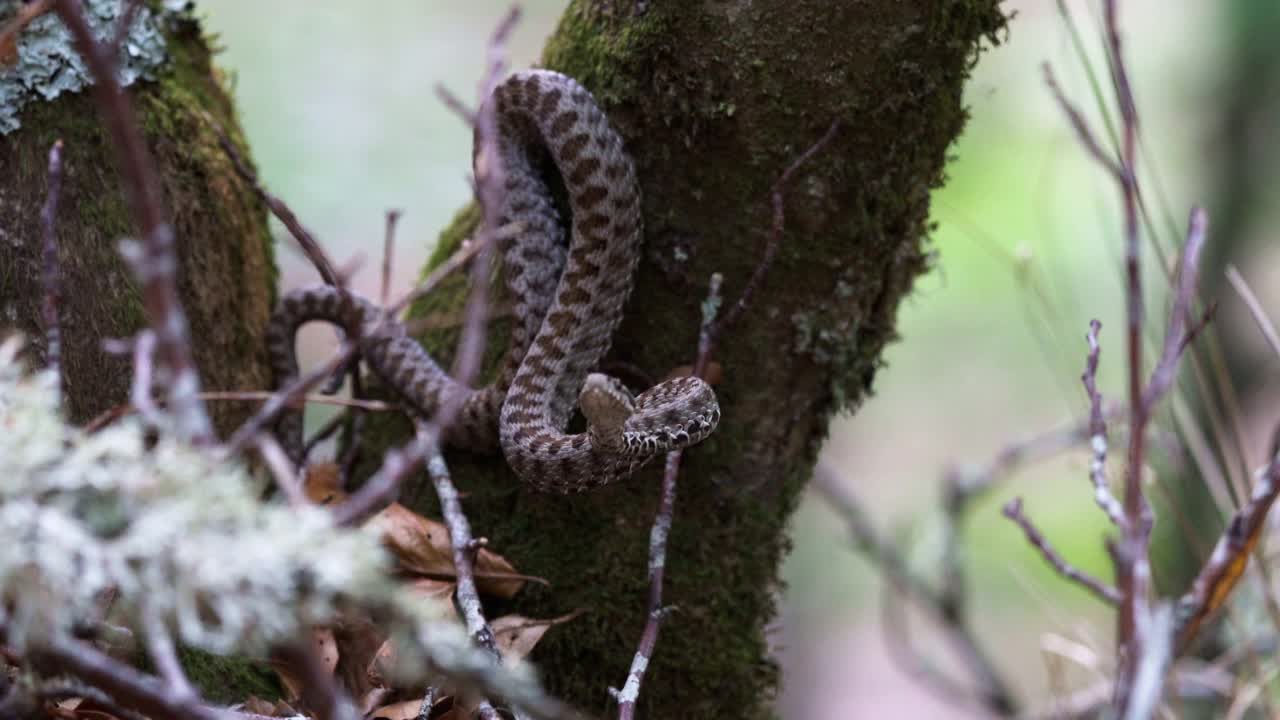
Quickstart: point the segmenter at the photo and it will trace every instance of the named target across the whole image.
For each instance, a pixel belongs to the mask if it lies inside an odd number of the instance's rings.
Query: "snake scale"
[[[460,415],[444,436],[445,444],[483,451],[499,445],[516,474],[536,490],[564,493],[579,492],[625,479],[654,456],[699,442],[716,428],[719,406],[711,386],[693,376],[668,380],[634,397],[619,380],[592,371],[606,354],[634,282],[642,237],[640,193],[632,161],[591,94],[571,78],[545,69],[513,73],[490,97],[497,121],[497,151],[505,176],[498,221],[520,224],[520,233],[504,248],[503,275],[514,304],[515,320],[507,353],[494,383],[476,390],[455,381],[395,321],[385,321],[381,308],[347,290],[326,286],[298,289],[283,296],[268,328],[268,346],[278,388],[299,376],[293,340],[299,326],[313,320],[327,321],[364,338],[363,361],[419,415],[430,419],[446,400],[460,402]],[[277,424],[282,443],[295,461],[303,461],[301,412],[289,409]],[[564,184],[572,217],[569,243],[546,176],[548,155]],[[566,433],[576,402],[588,424],[585,433]]]

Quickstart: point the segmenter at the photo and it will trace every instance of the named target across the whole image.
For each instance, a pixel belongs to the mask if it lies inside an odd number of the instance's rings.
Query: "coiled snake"
[[[476,390],[454,381],[396,322],[384,322],[380,308],[347,290],[324,286],[294,290],[280,300],[267,334],[277,388],[298,377],[294,338],[298,326],[315,319],[330,322],[364,338],[364,361],[420,415],[430,419],[446,399],[461,400],[460,416],[443,438],[447,444],[482,450],[499,444],[512,469],[535,489],[564,493],[578,492],[625,479],[654,456],[702,441],[719,423],[719,407],[712,388],[700,379],[689,377],[666,381],[634,397],[619,380],[592,371],[606,353],[632,287],[642,239],[640,194],[633,165],[620,140],[590,94],[573,79],[547,70],[520,71],[497,87],[492,97],[498,128],[497,149],[506,177],[499,215],[500,223],[520,222],[523,230],[505,249],[503,274],[514,303],[515,320],[509,348],[496,381]],[[573,234],[566,249],[565,231],[540,168],[549,153],[567,190]],[[301,413],[290,409],[277,427],[283,445],[296,462],[302,459]],[[575,398],[588,423],[586,433],[566,434]]]

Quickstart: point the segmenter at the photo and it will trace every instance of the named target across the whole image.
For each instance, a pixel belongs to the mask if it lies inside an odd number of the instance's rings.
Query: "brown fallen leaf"
[[[517,615],[509,615],[498,618],[490,622],[490,626],[505,664],[513,664],[526,658],[550,627],[566,623],[582,614],[580,610],[569,614],[555,618],[543,620],[533,619]]]
[[[48,717],[70,720],[122,720],[117,713],[111,708],[100,704],[90,699],[79,697],[73,697],[64,699],[46,707]]]
[[[460,619],[451,601],[456,588],[456,583],[452,581],[439,580],[430,578],[418,578],[403,584],[412,593],[434,599],[447,606],[454,609],[454,616]]]
[[[707,383],[714,386],[719,384],[723,378],[723,371],[720,363],[713,360],[708,363],[707,369],[704,378]],[[671,370],[663,379],[665,381],[685,377],[693,376],[693,365],[681,365]]]
[[[297,715],[298,711],[288,703],[282,700],[272,702],[255,696],[250,696],[239,709],[248,714],[272,717],[288,717]]]
[[[332,627],[340,654],[340,660],[335,673],[342,685],[354,697],[363,697],[371,690],[382,686],[381,681],[373,682],[369,677],[369,669],[376,655],[387,640],[387,631],[365,614],[346,611]]]
[[[340,656],[333,631],[328,628],[317,627],[311,630],[311,639],[319,658],[328,673],[332,674],[337,666]],[[300,699],[302,684],[300,677],[300,670],[278,657],[273,656],[268,663],[276,673],[285,691],[287,700],[291,702]]]
[[[341,474],[339,465],[331,463],[314,463],[307,467],[303,481],[303,493],[310,500],[318,505],[336,504],[346,499],[348,494],[341,488]]]
[[[455,578],[456,574],[452,559],[452,551],[446,526],[438,521],[428,519],[397,503],[393,503],[367,521],[379,530],[384,545],[393,555],[403,571],[435,578]],[[476,556],[474,573],[478,591],[503,598],[513,597],[524,584],[525,578],[517,573],[514,567],[500,555],[481,547]]]
[[[367,716],[371,720],[413,720],[418,717],[422,702],[422,698],[390,704],[377,709]],[[452,697],[439,698],[427,714],[428,720],[454,720],[460,718],[455,711]]]

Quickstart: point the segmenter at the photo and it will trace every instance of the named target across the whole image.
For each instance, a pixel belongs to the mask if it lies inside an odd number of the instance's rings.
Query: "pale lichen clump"
[[[22,32],[17,47],[17,61],[10,67],[0,68],[0,135],[8,134],[21,126],[20,111],[27,103],[52,100],[62,94],[81,90],[91,85],[91,77],[85,62],[73,46],[69,32],[53,12],[34,19]],[[160,23],[169,15],[186,11],[187,3],[166,3],[163,15],[157,15],[145,6],[139,8],[122,45],[117,67],[121,84],[126,87],[141,79],[153,79],[155,70],[167,60],[166,43]],[[100,39],[110,41],[125,3],[114,0],[82,0],[86,19]]]
[[[11,644],[19,647],[93,618],[103,592],[117,592],[116,611],[135,621],[145,614],[163,619],[183,643],[215,652],[260,652],[274,642],[297,637],[304,627],[330,621],[341,608],[368,605],[408,609],[389,578],[385,553],[371,532],[334,528],[329,511],[320,507],[294,508],[259,501],[261,487],[238,462],[221,462],[213,453],[188,447],[162,434],[150,445],[140,422],[125,419],[91,435],[62,422],[52,376],[47,371],[24,375],[16,361],[17,340],[0,345],[0,535],[7,539],[0,547],[0,616]]]
[[[394,582],[388,558],[375,531],[337,527],[327,507],[294,507],[261,500],[263,486],[238,462],[180,443],[162,430],[128,417],[91,434],[66,423],[60,413],[55,379],[49,371],[26,373],[17,359],[22,342],[15,337],[0,343],[0,538],[0,622],[8,646],[20,652],[101,620],[103,597],[114,595],[110,620],[135,628],[161,624],[182,644],[222,654],[261,655],[272,648],[308,637],[312,627],[330,625],[351,611],[369,618],[394,642],[396,660],[386,679],[407,684],[445,676],[459,684],[533,708],[558,708],[544,693],[527,664],[495,664],[486,650],[475,646],[448,606]]]

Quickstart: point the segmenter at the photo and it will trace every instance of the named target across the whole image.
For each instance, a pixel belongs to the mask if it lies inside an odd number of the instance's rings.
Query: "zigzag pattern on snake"
[[[326,286],[294,290],[280,301],[267,335],[278,388],[298,376],[293,339],[299,325],[321,319],[366,337],[363,359],[417,414],[429,419],[446,399],[462,393],[460,417],[443,439],[450,445],[482,450],[499,444],[515,473],[536,489],[564,493],[578,492],[625,479],[654,456],[701,441],[718,425],[719,407],[713,390],[703,381],[692,377],[666,381],[635,397],[617,379],[591,372],[606,354],[632,287],[642,239],[640,195],[634,167],[621,142],[590,94],[571,78],[546,70],[519,71],[497,88],[491,98],[498,122],[497,152],[507,178],[498,219],[504,224],[520,222],[522,232],[504,249],[503,274],[514,303],[515,320],[510,345],[496,381],[476,390],[456,382],[395,322],[383,322],[381,309],[348,291]],[[544,174],[548,154],[564,183],[572,216],[571,239],[566,249],[565,232]],[[301,412],[288,411],[277,428],[283,445],[295,461],[302,461]],[[576,400],[587,421],[587,432],[566,435]]]

